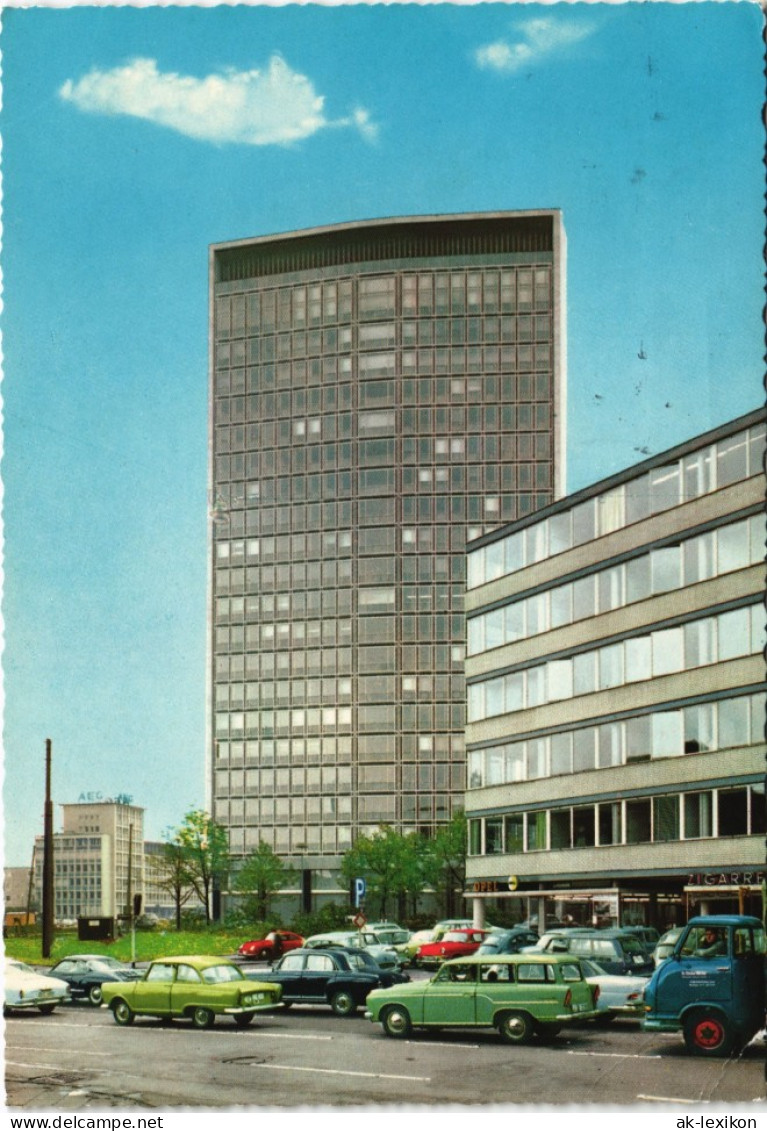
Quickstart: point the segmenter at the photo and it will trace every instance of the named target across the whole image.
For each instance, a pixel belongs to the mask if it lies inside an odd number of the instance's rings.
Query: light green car
[[[256,1012],[274,1008],[281,999],[281,987],[273,983],[265,983],[246,978],[238,967],[229,961],[213,956],[184,956],[159,959],[153,962],[140,980],[129,982],[103,983],[103,1005],[111,1009],[116,1023],[123,1026],[132,1024],[137,1014],[166,1018],[188,1018],[197,1029],[206,1029],[213,1025],[216,1015],[230,1016],[238,1027],[243,1028],[250,1024]]]
[[[372,991],[366,1001],[366,1018],[381,1023],[386,1036],[405,1039],[415,1028],[436,1029],[450,1027],[495,1027],[504,1041],[515,1044],[527,1043],[533,1035],[554,1036],[565,1025],[597,1017],[598,987],[587,983],[579,961],[568,955],[537,955],[528,953],[511,955],[477,955],[445,962],[429,982],[419,981]]]

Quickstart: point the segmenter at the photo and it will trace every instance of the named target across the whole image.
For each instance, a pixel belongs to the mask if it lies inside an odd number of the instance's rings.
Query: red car
[[[421,966],[436,966],[449,959],[464,957],[474,953],[485,939],[489,932],[483,929],[471,928],[456,928],[445,933],[439,941],[422,945],[418,950],[414,958],[414,965]]]
[[[301,947],[304,942],[304,938],[298,934],[285,930],[280,929],[268,932],[264,939],[248,941],[242,944],[238,949],[238,955],[249,958],[275,960],[288,951]]]

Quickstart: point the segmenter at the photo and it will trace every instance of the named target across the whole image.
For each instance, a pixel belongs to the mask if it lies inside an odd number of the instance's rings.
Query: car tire
[[[204,1007],[194,1007],[191,1011],[191,1018],[193,1026],[198,1029],[209,1029],[214,1025],[215,1015],[211,1010]]]
[[[122,1026],[128,1026],[134,1023],[135,1015],[129,1005],[123,1000],[117,1000],[112,1007],[113,1016],[116,1023]]]
[[[701,1010],[689,1014],[684,1020],[684,1038],[688,1051],[695,1055],[714,1057],[727,1057],[735,1046],[735,1033],[729,1021],[721,1014],[715,1010]]]
[[[234,1021],[237,1028],[247,1028],[250,1024],[255,1016],[255,1012],[247,1012],[249,1013],[237,1014],[234,1015]]]
[[[46,1015],[52,1014],[56,1007],[55,1003],[48,1003],[37,1007],[40,1013]]]
[[[405,1039],[412,1033],[412,1025],[409,1013],[404,1007],[396,1005],[387,1008],[381,1017],[381,1022],[384,1033],[389,1037],[396,1039]]]
[[[352,995],[349,991],[336,991],[330,999],[330,1006],[333,1013],[338,1016],[351,1016],[357,1012],[357,1005]]]
[[[504,1042],[512,1044],[523,1044],[528,1042],[532,1036],[533,1028],[529,1015],[521,1012],[508,1012],[501,1015],[497,1022],[499,1034]]]
[[[281,1004],[282,1008],[286,1010],[290,1008],[295,1002],[288,1000],[282,1000],[280,1004]]]
[[[90,1005],[95,1006],[100,1006],[103,999],[103,994],[101,985],[94,985],[89,988],[87,997]]]

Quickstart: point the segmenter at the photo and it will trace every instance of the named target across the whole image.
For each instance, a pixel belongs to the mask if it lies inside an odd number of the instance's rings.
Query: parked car
[[[280,1002],[280,986],[269,982],[260,982],[247,978],[236,964],[215,956],[181,956],[154,960],[140,980],[129,983],[103,983],[103,1005],[111,1009],[116,1023],[123,1026],[132,1024],[137,1015],[148,1015],[158,1017],[188,1018],[196,1028],[205,1029],[212,1026],[217,1015],[230,1016],[238,1027],[243,1028],[250,1024],[256,1012],[273,1008]]]
[[[653,961],[656,968],[673,953],[676,944],[684,929],[683,927],[673,927],[663,934],[656,945],[653,951]]]
[[[410,931],[393,922],[382,921],[366,923],[366,929],[375,933],[384,944],[394,946],[402,945],[408,941],[411,935]]]
[[[406,1038],[414,1028],[473,1027],[495,1027],[504,1041],[518,1045],[529,1041],[534,1033],[544,1036],[555,1036],[563,1025],[596,1017],[599,988],[588,984],[578,961],[566,955],[507,955],[481,956],[476,954],[467,958],[447,961],[431,979],[372,991],[367,1000],[366,1018],[380,1023],[386,1035],[395,1038]]]
[[[488,931],[475,928],[459,928],[453,930],[449,930],[436,942],[423,944],[416,953],[413,960],[414,965],[426,967],[438,965],[447,960],[467,956],[474,953],[488,936]]]
[[[635,936],[617,929],[575,928],[547,932],[532,949],[533,952],[558,953],[569,953],[577,957],[588,958],[596,962],[608,973],[621,974],[630,973],[651,975],[653,968],[652,958]]]
[[[588,982],[599,987],[598,1008],[601,1020],[609,1021],[618,1016],[625,1016],[640,1020],[644,1014],[643,991],[649,980],[648,976],[628,974],[610,974],[597,963],[581,957],[579,961]]]
[[[99,1006],[102,1001],[102,985],[107,982],[129,982],[138,980],[141,976],[141,972],[108,955],[90,954],[74,954],[62,959],[51,968],[50,975],[62,979],[69,985],[72,1001],[86,1001],[95,1006]]]
[[[533,931],[527,928],[514,927],[508,930],[502,931],[494,930],[488,934],[476,953],[481,954],[504,954],[519,953],[523,947],[534,946],[538,941],[538,935]]]
[[[286,1007],[296,1003],[328,1005],[337,1016],[351,1016],[362,1006],[371,990],[409,981],[409,976],[396,971],[383,971],[367,951],[345,947],[332,948],[310,948],[296,950],[284,956],[271,972],[270,977],[282,990],[281,1004]]]
[[[264,960],[274,961],[289,951],[303,946],[305,938],[297,933],[281,929],[269,931],[263,939],[246,941],[237,950],[238,955],[256,960]]]
[[[61,979],[47,975],[43,975],[21,961],[5,957],[4,966],[4,1016],[16,1010],[27,1009],[36,1009],[43,1014],[51,1014],[57,1006],[70,1000],[69,986]]]
[[[644,991],[644,1030],[665,1032],[682,1031],[688,1052],[709,1057],[724,1057],[742,1046],[765,1026],[765,957],[767,950],[764,925],[757,917],[730,915],[694,916],[682,930],[671,955],[656,968]]]
[[[313,935],[306,939],[304,943],[304,948],[333,948],[342,947],[366,950],[381,968],[387,970],[400,970],[404,964],[404,960],[393,946],[384,944],[375,932],[366,929],[358,931],[342,931]]]
[[[431,928],[414,932],[406,942],[400,944],[396,944],[395,948],[401,959],[403,965],[410,965],[413,961],[416,954],[422,945],[434,942],[441,938],[446,932],[447,928],[441,929]]]
[[[629,933],[635,935],[641,942],[645,950],[651,953],[658,942],[660,937],[659,931],[654,927],[643,925],[625,925],[618,929],[625,933]]]

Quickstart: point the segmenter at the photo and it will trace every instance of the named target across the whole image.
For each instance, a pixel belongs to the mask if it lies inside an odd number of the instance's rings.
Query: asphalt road
[[[264,1107],[418,1105],[479,1104],[614,1105],[631,1108],[646,1104],[667,1110],[673,1100],[685,1105],[749,1106],[765,1102],[764,1045],[760,1038],[734,1060],[714,1061],[687,1056],[680,1036],[643,1033],[636,1023],[619,1020],[607,1027],[583,1025],[548,1042],[510,1048],[492,1031],[425,1033],[407,1041],[391,1040],[362,1016],[338,1018],[322,1007],[299,1007],[258,1015],[249,1029],[238,1031],[230,1020],[219,1019],[211,1030],[195,1031],[186,1023],[138,1019],[130,1029],[116,1026],[108,1010],[79,1005],[57,1009],[50,1017],[36,1013],[12,1015],[6,1022],[6,1082],[8,1110],[63,1112],[112,1109],[125,1111]]]

